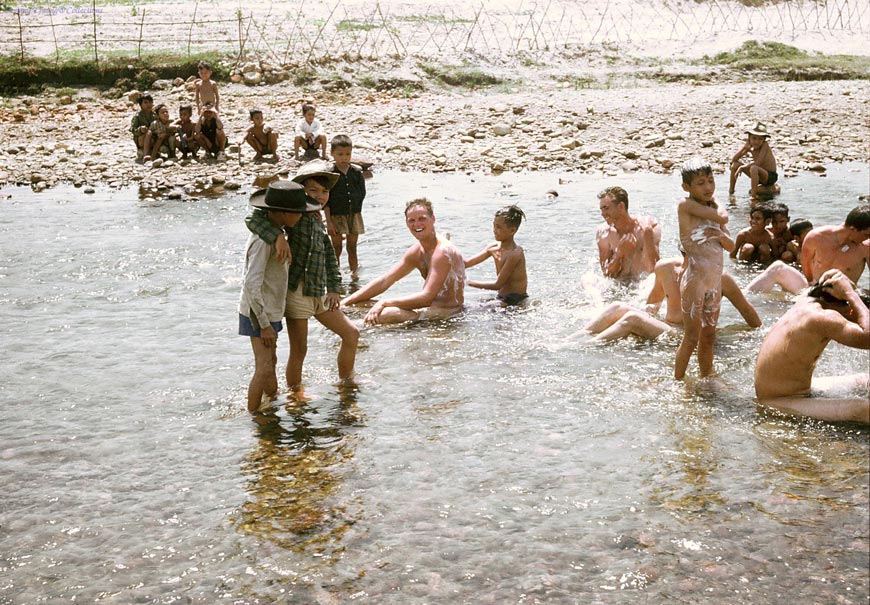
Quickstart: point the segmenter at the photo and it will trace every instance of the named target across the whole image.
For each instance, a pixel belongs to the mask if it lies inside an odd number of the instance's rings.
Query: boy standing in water
[[[365,179],[362,170],[351,163],[352,149],[352,141],[348,135],[337,135],[332,140],[330,145],[334,163],[333,168],[339,176],[337,184],[330,192],[329,202],[324,208],[327,230],[330,236],[337,260],[340,264],[343,239],[346,237],[348,262],[352,280],[358,279],[358,267],[357,244],[359,235],[366,232],[361,212],[364,199],[366,195]]]
[[[297,400],[306,400],[302,383],[302,371],[308,343],[308,320],[312,317],[342,339],[337,359],[339,378],[345,381],[352,379],[360,329],[353,325],[339,308],[341,280],[331,243],[325,231],[319,211],[329,198],[329,192],[337,180],[337,175],[329,170],[325,162],[311,161],[300,168],[293,180],[303,186],[306,195],[317,203],[315,212],[307,212],[289,232],[289,255],[287,248],[288,243],[280,229],[263,220],[262,214],[255,212],[246,221],[248,228],[269,243],[275,242],[277,257],[290,256],[286,301],[284,312],[287,321],[290,350],[286,371],[287,384]]]
[[[751,178],[750,198],[756,199],[758,186],[771,187],[777,182],[776,161],[767,140],[770,135],[765,124],[758,122],[754,129],[746,130],[747,138],[746,143],[733,157],[731,163],[731,172],[729,194],[734,194],[736,182],[740,173],[745,174]],[[751,152],[752,160],[749,164],[743,165],[740,161],[743,156]]]
[[[526,264],[523,248],[515,243],[514,237],[525,215],[517,205],[511,205],[496,211],[493,223],[493,233],[496,241],[479,254],[465,261],[466,268],[479,264],[491,256],[496,264],[497,278],[495,282],[484,282],[468,279],[468,286],[491,290],[498,290],[498,299],[506,305],[516,305],[528,298]]]
[[[272,246],[255,234],[251,234],[247,242],[245,260],[245,272],[239,306],[239,333],[250,337],[255,361],[255,371],[249,385],[247,401],[248,412],[256,412],[264,395],[271,397],[277,393],[276,362],[277,332],[281,330],[287,291],[288,272],[286,260],[278,260],[272,253]],[[290,181],[275,181],[266,189],[254,193],[249,200],[251,206],[260,209],[266,221],[276,229],[290,228],[297,223],[304,212],[317,211],[317,204],[310,203],[301,186]]]
[[[710,164],[701,158],[694,158],[684,165],[681,172],[683,189],[689,195],[678,203],[678,217],[680,241],[686,255],[685,268],[680,280],[680,290],[684,332],[675,360],[675,378],[680,381],[684,378],[689,361],[696,348],[701,378],[713,374],[713,348],[722,295],[723,249],[730,252],[735,246],[725,225],[729,219],[725,210],[719,208],[714,199],[715,181]]]

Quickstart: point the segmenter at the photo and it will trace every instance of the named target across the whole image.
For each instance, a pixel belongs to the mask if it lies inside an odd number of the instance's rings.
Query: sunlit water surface
[[[361,241],[362,283],[386,269],[413,240],[403,224],[403,202],[423,194],[435,202],[438,224],[468,256],[490,241],[492,212],[506,203],[520,203],[529,217],[516,236],[528,257],[531,303],[507,312],[485,307],[492,294],[469,290],[467,313],[449,322],[365,330],[358,358],[359,389],[334,387],[336,339],[313,322],[305,374],[312,403],[297,407],[282,401],[256,421],[242,410],[253,361],[248,341],[235,333],[247,209],[244,195],[189,201],[141,200],[135,191],[3,191],[0,206],[0,305],[3,360],[0,364],[0,603],[584,603],[788,603],[864,603],[868,596],[868,430],[799,420],[760,411],[753,402],[753,362],[765,330],[750,331],[726,302],[716,346],[717,381],[698,383],[693,359],[687,385],[671,380],[677,337],[603,345],[567,340],[604,302],[635,297],[634,288],[614,285],[597,292],[594,228],[600,222],[595,192],[614,183],[629,189],[632,212],[654,214],[663,225],[663,257],[676,254],[677,176],[637,175],[614,178],[537,174],[491,176],[379,173],[369,184],[364,217],[369,230]],[[785,180],[782,200],[817,224],[840,223],[868,187],[867,166],[832,166],[826,179],[808,174]],[[831,345],[819,364],[819,373],[847,373],[868,368],[868,354]],[[768,327],[790,304],[787,296],[751,296]],[[748,224],[746,194],[731,205],[732,229]],[[471,277],[492,278],[490,261],[469,271]],[[415,275],[396,288],[405,293],[421,287]],[[754,272],[731,267],[744,286]],[[279,352],[282,373],[288,343],[281,337]]]

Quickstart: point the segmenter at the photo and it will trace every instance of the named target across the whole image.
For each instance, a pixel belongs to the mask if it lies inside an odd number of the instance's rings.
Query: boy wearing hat
[[[330,239],[326,232],[319,210],[328,202],[330,190],[338,180],[338,175],[330,170],[330,166],[322,160],[314,160],[303,165],[292,180],[303,186],[306,195],[316,203],[317,212],[307,212],[293,228],[288,230],[288,240],[283,239],[281,229],[263,219],[261,213],[255,212],[246,221],[248,228],[267,243],[274,243],[278,259],[290,255],[287,285],[287,297],[284,313],[287,321],[290,350],[286,372],[287,384],[298,400],[305,400],[302,384],[302,366],[307,353],[308,320],[312,317],[341,338],[337,362],[340,379],[345,380],[352,378],[360,330],[339,310],[341,281],[338,265]]]
[[[734,195],[736,182],[739,174],[743,173],[751,178],[750,198],[757,199],[758,187],[773,187],[777,181],[776,161],[767,140],[770,135],[765,124],[758,122],[754,128],[746,131],[747,137],[746,144],[732,157],[729,194]],[[741,164],[740,159],[751,151],[752,161],[748,164]]]
[[[287,261],[275,258],[272,253],[272,246],[252,233],[246,245],[245,270],[239,306],[239,334],[250,337],[254,354],[255,370],[249,385],[247,401],[248,412],[257,411],[264,394],[270,397],[277,393],[277,380],[275,372],[277,332],[281,330],[287,291]],[[318,211],[318,205],[311,202],[300,185],[286,180],[272,182],[267,189],[255,192],[250,198],[250,205],[260,210],[266,221],[276,229],[290,228],[300,220],[305,212]]]

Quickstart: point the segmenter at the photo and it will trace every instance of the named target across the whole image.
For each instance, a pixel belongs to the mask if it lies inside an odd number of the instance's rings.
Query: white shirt
[[[319,120],[315,118],[310,125],[304,117],[298,121],[296,128],[296,135],[305,138],[309,133],[315,138],[323,134]]]
[[[278,322],[283,319],[288,286],[288,263],[275,260],[272,247],[255,234],[251,234],[247,243],[244,275],[238,312],[247,317],[255,316],[261,328],[268,326],[273,322]]]

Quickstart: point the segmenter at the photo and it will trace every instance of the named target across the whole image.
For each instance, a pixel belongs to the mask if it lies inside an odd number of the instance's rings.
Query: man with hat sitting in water
[[[741,173],[751,177],[751,182],[750,196],[754,201],[757,197],[759,187],[766,188],[773,188],[777,182],[778,176],[776,171],[777,165],[772,151],[768,143],[769,133],[765,124],[758,122],[754,129],[746,130],[747,138],[746,143],[733,157],[731,161],[731,171],[729,191],[730,195],[734,195],[737,178]],[[753,159],[749,164],[743,164],[739,161],[750,151]],[[776,191],[768,189],[771,194]]]
[[[248,410],[253,413],[259,408],[264,395],[270,398],[277,393],[276,362],[277,332],[281,330],[287,292],[288,273],[286,260],[279,260],[273,256],[271,246],[255,234],[251,234],[246,245],[245,270],[239,305],[239,334],[249,336],[254,354],[255,370],[249,385],[247,403]],[[272,183],[266,189],[255,192],[249,199],[250,205],[263,211],[265,219],[276,229],[289,228],[296,224],[306,212],[316,212],[320,207],[307,197],[302,186],[290,181],[280,180]]]
[[[775,323],[761,344],[755,367],[755,389],[759,403],[793,414],[831,421],[849,421],[870,424],[870,400],[868,396],[870,377],[866,369],[866,356],[861,356],[865,370],[858,374],[848,376],[813,378],[813,372],[820,356],[830,341],[834,340],[846,346],[865,350],[870,349],[870,311],[852,281],[838,269],[831,269],[821,276],[817,285],[798,298],[794,305]]]
[[[419,319],[447,318],[461,312],[464,302],[465,267],[462,255],[448,239],[436,233],[434,212],[431,202],[423,197],[408,202],[405,209],[405,221],[410,232],[417,241],[407,249],[401,260],[388,271],[359,290],[342,300],[342,305],[350,305],[371,300],[416,269],[426,281],[419,293],[395,298],[378,300],[365,315],[365,323],[372,325],[398,323]]]

